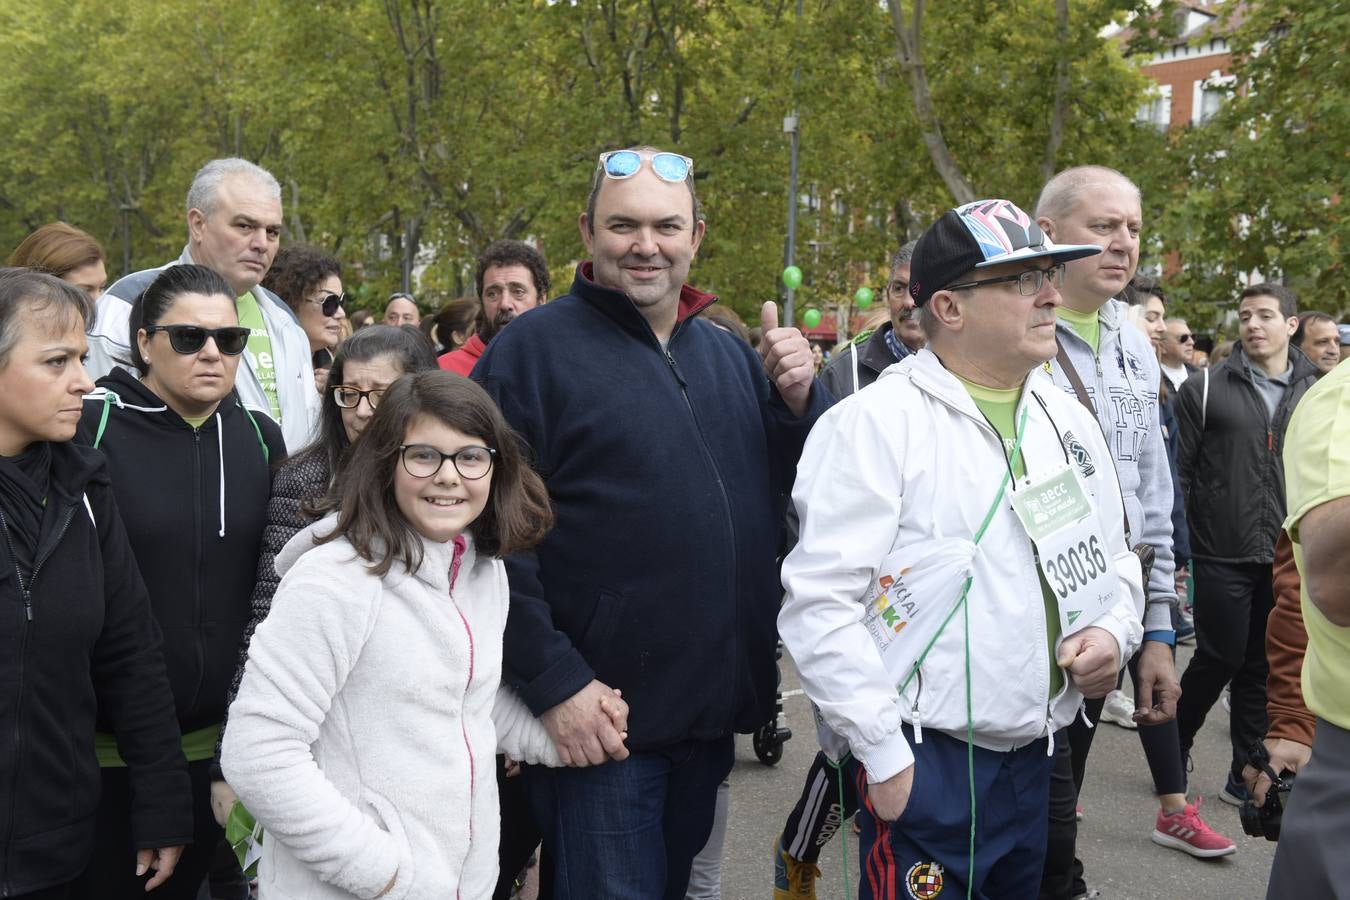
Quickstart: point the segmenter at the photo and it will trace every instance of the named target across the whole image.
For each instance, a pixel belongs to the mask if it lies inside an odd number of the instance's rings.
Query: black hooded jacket
[[[96,383],[117,399],[87,398],[76,440],[97,445],[107,456],[112,483],[132,547],[150,595],[153,614],[164,636],[164,656],[181,729],[185,733],[222,722],[246,622],[271,487],[271,466],[284,460],[285,449],[279,427],[263,414],[248,415],[233,392],[199,428],[193,428],[131,374],[119,368]]]
[[[96,714],[117,735],[119,751],[127,762],[132,788],[131,833],[137,848],[180,845],[190,841],[194,830],[190,786],[161,653],[161,635],[149,611],[149,600],[124,531],[102,454],[88,447],[52,443],[50,479],[32,571],[19,572],[5,526],[0,535],[0,896],[14,896],[75,879],[90,861],[101,781],[94,748]]]
[[[1176,464],[1185,500],[1192,558],[1200,561],[1273,564],[1275,543],[1287,512],[1282,457],[1285,431],[1297,403],[1317,379],[1318,370],[1300,350],[1290,345],[1289,356],[1293,369],[1289,385],[1272,418],[1251,376],[1249,359],[1239,344],[1228,358],[1212,370],[1189,377],[1178,392],[1175,409],[1179,430]]]

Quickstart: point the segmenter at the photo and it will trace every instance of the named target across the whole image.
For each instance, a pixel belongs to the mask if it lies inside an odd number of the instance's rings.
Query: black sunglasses
[[[345,301],[345,294],[335,294],[330,292],[325,294],[321,299],[311,299],[306,301],[320,306],[323,316],[328,317],[334,316],[338,309]]]
[[[219,352],[225,355],[234,356],[241,354],[246,346],[251,330],[241,326],[230,326],[210,329],[188,324],[175,324],[171,325],[151,325],[144,328],[148,337],[158,332],[164,332],[168,334],[172,349],[177,353],[186,355],[196,353],[202,350],[208,337],[213,339]]]

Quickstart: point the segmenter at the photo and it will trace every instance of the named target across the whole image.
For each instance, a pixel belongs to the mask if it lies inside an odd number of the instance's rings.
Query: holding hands
[[[580,767],[601,764],[609,760],[621,761],[629,755],[623,742],[627,737],[627,723],[628,707],[620,692],[596,680],[592,680],[585,688],[543,714],[541,720],[553,741],[565,766]]]

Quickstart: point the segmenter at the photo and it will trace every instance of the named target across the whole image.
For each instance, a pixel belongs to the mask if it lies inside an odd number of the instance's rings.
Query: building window
[[[1216,70],[1205,79],[1194,83],[1192,123],[1197,125],[1205,123],[1217,113],[1229,95],[1235,83],[1234,76],[1226,76]]]
[[[1154,96],[1139,110],[1138,119],[1142,122],[1152,125],[1160,131],[1165,131],[1170,126],[1171,120],[1172,98],[1172,85],[1159,85]]]

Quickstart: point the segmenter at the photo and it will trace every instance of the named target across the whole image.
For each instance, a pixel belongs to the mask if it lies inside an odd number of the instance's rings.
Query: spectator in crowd
[[[1103,253],[1068,264],[1057,319],[1058,353],[1050,368],[1057,385],[1091,411],[1107,442],[1124,497],[1127,533],[1132,547],[1154,557],[1148,570],[1143,642],[1138,657],[1127,660],[1135,702],[1118,693],[1112,717],[1135,723],[1159,800],[1151,836],[1155,842],[1195,855],[1219,855],[1234,852],[1233,842],[1211,830],[1199,815],[1199,804],[1187,804],[1185,768],[1174,721],[1178,690],[1174,658],[1173,609],[1177,606],[1172,520],[1175,496],[1160,418],[1159,390],[1162,380],[1156,348],[1134,328],[1121,328],[1125,305],[1119,300],[1137,271],[1143,222],[1140,189],[1119,171],[1099,166],[1080,166],[1063,171],[1046,182],[1037,203],[1037,221],[1053,240],[1097,245]],[[1076,855],[1076,807],[1095,730],[1080,718],[1056,742],[1056,767],[1052,782],[1049,843],[1041,896],[1058,900],[1087,893],[1083,865]],[[1161,340],[1164,308],[1155,283],[1139,291],[1150,313],[1150,333]],[[1102,717],[1106,700],[1087,704],[1087,719],[1094,723]]]
[[[342,321],[347,317],[343,306],[345,299],[341,277],[341,265],[337,259],[314,247],[300,245],[281,249],[261,284],[282,299],[296,315],[308,339],[316,386],[320,393],[324,391],[336,348],[342,337]]]
[[[462,297],[445,304],[436,315],[435,335],[438,346],[438,356],[458,349],[464,345],[473,334],[480,305],[477,299],[470,297]]]
[[[1102,253],[1096,245],[1054,245],[1031,218],[1007,200],[984,200],[947,212],[919,238],[913,253],[911,289],[929,346],[825,414],[806,443],[793,492],[801,535],[783,564],[784,603],[778,626],[807,692],[834,738],[825,749],[844,763],[862,799],[859,900],[927,894],[935,876],[957,896],[1033,897],[1043,861],[1050,771],[1047,743],[1076,716],[1084,696],[1101,696],[1110,690],[1141,637],[1142,586],[1139,567],[1125,540],[1121,495],[1105,442],[1091,415],[1054,385],[1041,367],[1056,354],[1055,315],[1065,263]],[[1007,498],[1014,478],[1048,490],[1079,492],[1082,533],[1098,546],[1090,601],[1051,576],[1062,592],[1053,593],[1037,569],[1037,548]],[[968,843],[977,809],[981,839]]]
[[[290,457],[275,471],[250,593],[249,612],[237,648],[234,673],[229,685],[226,706],[233,701],[241,681],[249,644],[258,625],[268,616],[280,578],[273,562],[289,540],[317,517],[337,471],[353,442],[362,434],[387,390],[403,375],[435,368],[435,358],[425,337],[411,327],[368,326],[340,345],[330,372],[332,383],[324,395],[316,441]],[[222,826],[236,798],[217,770],[212,790],[214,815]]]
[[[210,786],[220,725],[244,627],[271,483],[270,464],[284,459],[284,443],[278,426],[264,415],[249,413],[234,392],[235,375],[249,335],[238,323],[233,291],[220,275],[204,266],[185,264],[165,268],[134,301],[129,320],[131,355],[138,377],[117,366],[97,383],[102,390],[85,399],[78,440],[102,450],[135,559],[150,595],[151,610],[164,637],[165,660],[190,777],[195,829],[171,880],[155,890],[154,897],[195,900],[224,833],[211,815]],[[113,734],[100,734],[94,744],[102,776],[95,856],[71,894],[77,898],[131,897],[142,893],[144,881],[127,863],[135,851],[125,825],[133,805],[133,785]]]
[[[348,317],[348,321],[354,333],[374,323],[374,316],[367,310],[357,310]]]
[[[1284,474],[1281,462],[1286,426],[1300,399],[1315,381],[1319,370],[1289,341],[1298,324],[1296,295],[1279,284],[1260,284],[1244,289],[1239,298],[1240,344],[1221,365],[1185,382],[1176,402],[1180,436],[1177,466],[1186,500],[1193,563],[1196,651],[1183,676],[1178,721],[1182,750],[1189,753],[1196,734],[1226,685],[1230,685],[1232,764],[1219,799],[1238,806],[1249,796],[1240,776],[1252,743],[1266,734],[1266,621],[1273,607],[1272,572],[1275,542],[1285,511]]]
[[[102,246],[93,236],[64,222],[58,221],[40,227],[24,239],[14,251],[9,260],[9,266],[32,268],[61,279],[83,291],[95,302],[107,286],[106,257]]]
[[[1160,353],[1166,337],[1165,312],[1166,300],[1155,280],[1149,277],[1136,274],[1122,297],[1128,305],[1127,313],[1137,317],[1136,325],[1146,336],[1154,348],[1156,353]]]
[[[269,172],[244,159],[230,158],[209,161],[196,174],[187,194],[188,243],[180,257],[167,265],[195,263],[212,269],[222,276],[235,294],[239,324],[251,331],[235,386],[246,407],[264,412],[281,426],[288,449],[298,449],[310,440],[319,405],[307,336],[291,308],[261,284],[277,252],[283,222],[279,183]],[[138,272],[118,280],[98,299],[97,318],[89,339],[89,371],[95,379],[109,373],[115,364],[130,367],[128,320],[132,302],[166,266]]]
[[[773,615],[780,597],[775,573],[782,495],[807,432],[829,396],[813,386],[809,345],[797,329],[777,327],[775,305],[765,304],[759,360],[743,342],[696,315],[716,299],[684,283],[704,233],[689,158],[643,146],[602,154],[579,227],[591,258],[580,266],[569,294],[532,312],[494,337],[473,371],[535,453],[537,469],[546,476],[559,523],[533,554],[508,559],[512,598],[505,645],[505,675],[547,727],[566,762],[595,768],[546,770],[526,767],[527,789],[547,847],[556,854],[554,895],[558,900],[630,896],[683,898],[692,860],[708,840],[718,786],[731,770],[734,731],[749,731],[769,719],[775,684]],[[618,736],[596,703],[613,685],[631,706],[629,741]]]
[[[510,428],[482,389],[463,377],[431,370],[402,378],[390,388],[333,484],[333,513],[299,533],[276,558],[282,581],[268,617],[254,634],[221,757],[228,781],[266,830],[259,879],[290,896],[388,896],[413,900],[488,896],[497,874],[497,796],[494,782],[475,776],[476,763],[500,747],[517,759],[557,765],[560,756],[544,727],[501,682],[501,637],[508,607],[508,586],[500,556],[529,549],[553,524],[543,481],[530,470]],[[602,712],[618,731],[625,729],[623,702],[607,691]]]
[[[488,345],[498,333],[520,315],[535,308],[546,300],[551,286],[547,265],[543,256],[536,248],[522,241],[502,240],[489,245],[478,259],[475,280],[479,301],[474,333],[460,348],[440,357],[439,363],[441,368],[463,375],[469,374]]]
[[[1350,356],[1350,325],[1340,324],[1338,330],[1340,345],[1340,357],[1342,361],[1348,356]]]
[[[0,754],[0,780],[8,792],[0,817],[8,848],[0,858],[0,882],[9,898],[63,898],[95,854],[100,786],[92,751],[97,728],[114,734],[132,792],[121,826],[126,834],[125,871],[146,875],[145,888],[157,888],[170,878],[182,849],[194,836],[191,794],[162,653],[161,635],[123,525],[103,454],[71,442],[79,423],[82,396],[94,388],[81,363],[94,310],[88,294],[54,277],[24,268],[0,270],[0,528],[5,532],[0,548],[8,574],[0,584],[5,610],[0,667],[9,698],[0,710],[0,730],[7,736]]]
[[[1208,359],[1207,363],[1204,367],[1214,371],[1221,364],[1228,359],[1237,343],[1234,341],[1220,341],[1214,348]],[[1199,359],[1201,351],[1197,348],[1195,359]]]
[[[411,294],[403,292],[398,292],[391,294],[382,320],[383,324],[396,327],[404,325],[410,325],[417,326],[420,321],[420,313],[415,299]]]
[[[817,374],[822,370],[825,364],[826,360],[825,352],[819,342],[810,342],[810,349],[812,360],[813,369]]]
[[[817,863],[821,852],[840,826],[858,811],[858,795],[851,779],[840,779],[837,792],[831,782],[835,768],[824,751],[816,754],[799,799],[786,820],[774,851],[774,900],[814,897],[814,882],[820,875]],[[872,330],[861,333],[826,366],[819,379],[835,398],[844,398],[874,383],[887,367],[917,352],[899,337],[903,329],[917,323],[916,307],[909,291],[912,255],[917,241],[910,241],[899,248],[893,257],[885,294],[888,310],[887,319]]]
[[[700,314],[704,319],[733,334],[750,345],[750,331],[739,316],[728,307],[720,303],[714,303],[703,310]]]
[[[1180,318],[1168,318],[1166,322],[1166,334],[1162,343],[1160,358],[1162,371],[1173,391],[1177,391],[1189,376],[1199,370],[1193,361],[1196,351],[1195,338],[1187,322]]]
[[[1267,896],[1271,900],[1336,896],[1350,877],[1350,860],[1336,836],[1345,834],[1350,818],[1345,787],[1350,781],[1350,601],[1350,585],[1345,548],[1350,541],[1350,480],[1345,453],[1350,422],[1350,370],[1338,368],[1308,390],[1289,421],[1284,458],[1288,492],[1288,516],[1284,524],[1297,568],[1299,603],[1279,605],[1271,615],[1267,640],[1280,633],[1289,647],[1281,656],[1271,652],[1270,693],[1271,727],[1265,738],[1274,773],[1287,769],[1297,773],[1297,784],[1285,809]],[[1258,802],[1264,800],[1270,780],[1263,773],[1249,782]],[[1286,610],[1296,621],[1282,624]]]
[[[1339,329],[1334,319],[1325,313],[1310,310],[1300,315],[1298,328],[1293,337],[1293,342],[1313,363],[1324,376],[1337,366],[1341,358]]]

